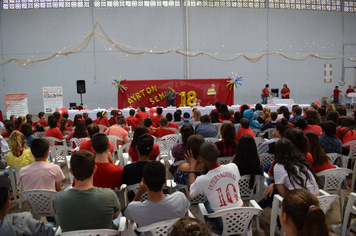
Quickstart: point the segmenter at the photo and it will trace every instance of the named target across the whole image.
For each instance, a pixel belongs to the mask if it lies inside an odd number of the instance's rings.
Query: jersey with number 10
[[[211,169],[206,175],[199,176],[191,186],[190,189],[190,196],[194,197],[200,194],[204,194],[207,198],[213,211],[217,211],[226,208],[237,207],[241,207],[243,203],[240,196],[239,187],[238,183],[241,178],[239,171],[237,167],[234,163],[230,163],[226,165],[220,165],[215,168]]]

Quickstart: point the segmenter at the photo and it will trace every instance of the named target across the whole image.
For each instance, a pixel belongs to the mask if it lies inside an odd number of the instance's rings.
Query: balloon
[[[155,112],[156,114],[156,109],[154,108],[150,108],[150,113],[152,116]]]
[[[189,91],[187,95],[188,99],[187,100],[187,105],[193,107],[194,105],[194,101],[196,98],[196,92],[194,91]]]
[[[181,98],[181,102],[180,106],[186,106],[186,92],[185,91],[181,91],[183,92],[179,92],[181,93],[179,94]]]

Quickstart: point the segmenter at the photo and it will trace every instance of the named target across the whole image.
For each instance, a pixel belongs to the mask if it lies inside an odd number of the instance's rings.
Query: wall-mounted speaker
[[[77,93],[79,94],[86,93],[85,80],[79,80],[75,81],[77,82]]]

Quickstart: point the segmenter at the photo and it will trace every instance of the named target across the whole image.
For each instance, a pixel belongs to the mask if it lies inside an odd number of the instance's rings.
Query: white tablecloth
[[[272,104],[285,104],[294,103],[294,100],[292,99],[286,99],[274,98],[270,98],[269,100],[268,98],[268,102]]]

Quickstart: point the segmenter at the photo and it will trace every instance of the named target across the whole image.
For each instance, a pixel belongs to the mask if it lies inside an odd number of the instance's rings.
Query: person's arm
[[[134,198],[133,201],[141,201],[141,196],[145,193],[147,192],[146,186],[144,185],[142,181],[141,180],[139,188],[136,193]]]
[[[55,188],[57,192],[61,191],[62,189],[62,183],[60,180],[59,182],[55,182]]]
[[[191,150],[187,150],[185,154],[185,159],[189,165],[188,182],[188,189],[190,188],[191,184],[195,181],[196,177],[195,172],[196,172],[196,168],[198,161],[195,159]]]
[[[120,210],[116,212],[115,211],[113,218],[114,219],[118,218],[120,214]]]
[[[285,189],[287,188],[283,185],[285,184],[275,184],[275,186],[278,192],[281,196],[283,196],[287,193],[288,189]]]

